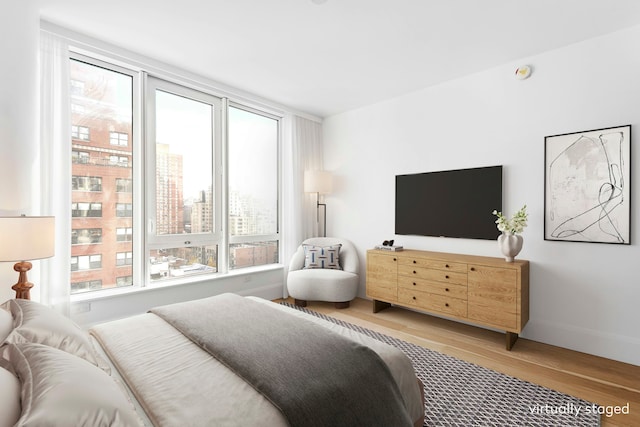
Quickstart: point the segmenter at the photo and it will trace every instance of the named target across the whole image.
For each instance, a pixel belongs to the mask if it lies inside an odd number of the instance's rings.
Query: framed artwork
[[[622,244],[630,244],[630,199],[631,125],[621,126],[545,137],[545,179],[544,240]]]

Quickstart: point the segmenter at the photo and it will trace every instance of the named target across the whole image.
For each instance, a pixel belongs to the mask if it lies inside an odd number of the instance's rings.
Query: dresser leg
[[[506,351],[510,351],[517,340],[518,338],[518,334],[516,333],[506,331]]]
[[[391,306],[391,304],[386,302],[380,301],[374,299],[373,302],[373,313],[376,313],[387,308]]]

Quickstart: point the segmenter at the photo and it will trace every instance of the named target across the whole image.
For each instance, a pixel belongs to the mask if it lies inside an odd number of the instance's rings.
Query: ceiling
[[[640,0],[249,0],[37,0],[44,20],[187,70],[303,112],[324,117],[377,102],[449,80],[635,25],[640,23]]]

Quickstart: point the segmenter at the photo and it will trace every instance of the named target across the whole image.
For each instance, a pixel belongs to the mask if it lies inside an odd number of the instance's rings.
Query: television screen
[[[414,235],[495,240],[500,233],[496,228],[494,210],[502,211],[502,166],[487,167],[442,171],[396,176],[395,233],[399,235]]]

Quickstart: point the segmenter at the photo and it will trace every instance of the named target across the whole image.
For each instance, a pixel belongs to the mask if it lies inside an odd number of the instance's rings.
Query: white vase
[[[499,247],[502,253],[505,257],[505,262],[512,262],[521,250],[523,245],[523,240],[522,236],[503,232],[497,239]]]

